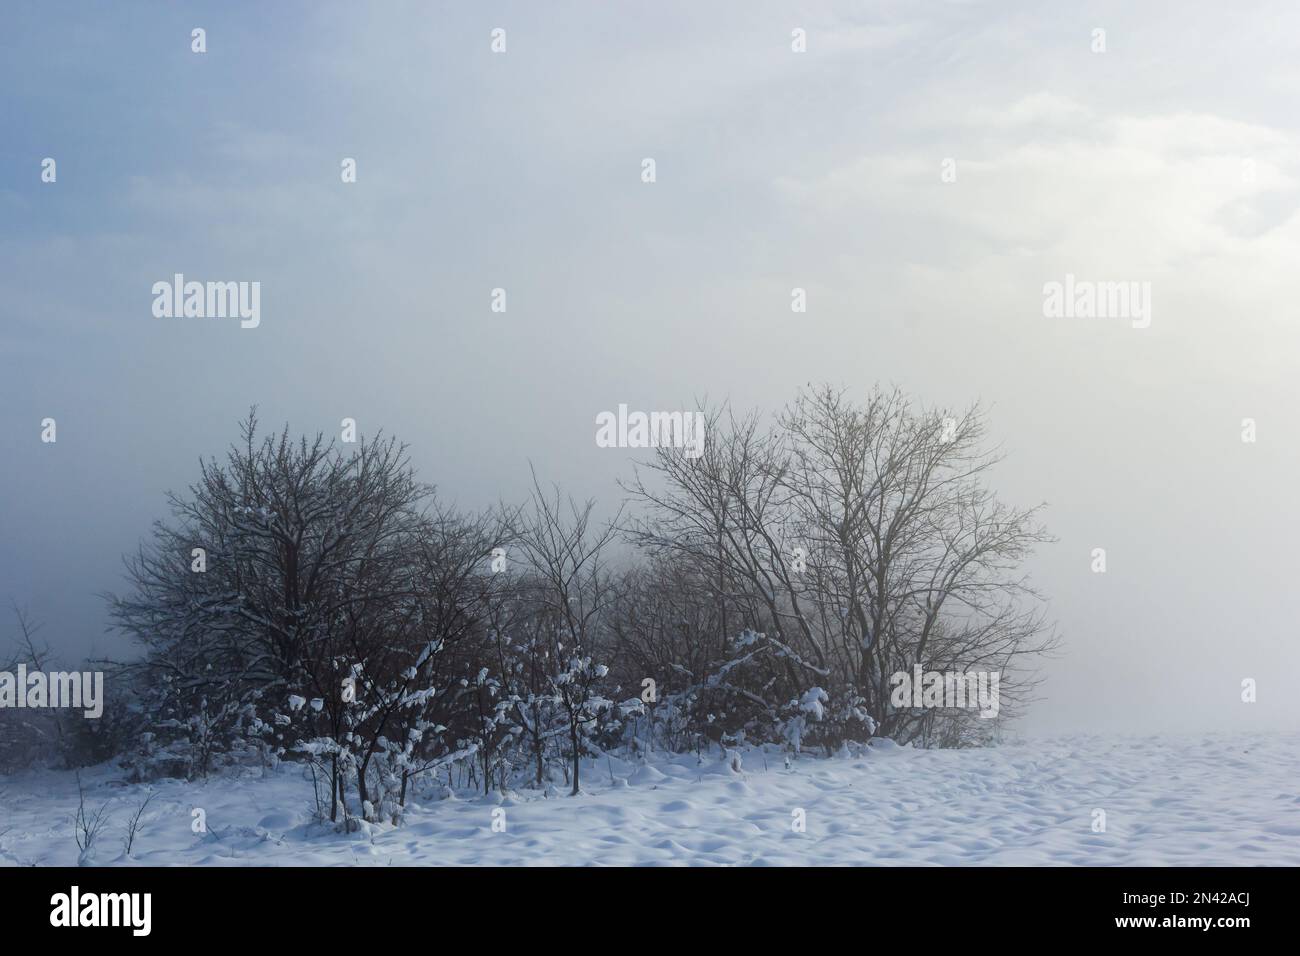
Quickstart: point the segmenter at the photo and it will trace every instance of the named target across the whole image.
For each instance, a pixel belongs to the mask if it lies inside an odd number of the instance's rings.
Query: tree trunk
[[[366,812],[365,806],[368,801],[368,797],[366,785],[366,775],[369,759],[369,754],[365,759],[358,767],[358,790],[361,803],[360,809],[364,820]]]
[[[331,755],[331,773],[330,778],[331,800],[330,819],[332,823],[337,822],[338,796],[339,791],[338,774],[338,758],[337,753]]]
[[[577,723],[571,723],[571,738],[573,750],[573,787],[570,795],[575,796],[579,794],[579,766],[580,758],[578,742]]]

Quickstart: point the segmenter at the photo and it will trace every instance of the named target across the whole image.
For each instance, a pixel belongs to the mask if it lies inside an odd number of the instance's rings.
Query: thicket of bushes
[[[525,505],[471,514],[445,507],[413,472],[404,446],[382,435],[352,444],[258,433],[254,414],[222,461],[210,460],[129,565],[130,590],[111,599],[112,619],[141,647],[140,659],[113,667],[109,712],[75,749],[114,751],[137,775],[201,775],[232,762],[304,760],[318,773],[322,817],[396,819],[415,779],[457,766],[483,789],[563,784],[577,792],[583,756],[659,748],[679,751],[762,742],[830,751],[877,734],[949,747],[982,742],[994,724],[967,711],[897,709],[889,701],[888,675],[912,668],[1002,670],[1002,719],[1015,713],[1032,682],[1023,661],[1053,645],[1041,603],[1018,569],[1035,544],[1047,540],[1034,511],[1002,505],[983,481],[998,456],[986,450],[980,409],[957,414],[915,407],[897,392],[874,391],[860,404],[826,386],[805,392],[772,420],[707,408],[707,441],[700,457],[663,447],[629,479],[625,506],[611,521],[539,484]]]

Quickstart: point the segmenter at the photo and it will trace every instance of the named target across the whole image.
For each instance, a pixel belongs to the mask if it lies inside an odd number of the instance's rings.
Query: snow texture
[[[804,755],[789,765],[776,748],[680,756],[652,755],[644,764],[604,757],[584,763],[582,795],[570,798],[555,787],[484,796],[431,784],[419,786],[400,827],[361,823],[350,832],[312,822],[312,789],[301,764],[190,783],[172,779],[151,785],[124,785],[112,764],[81,772],[91,811],[107,803],[108,823],[83,862],[92,865],[435,865],[439,864],[766,865],[928,864],[947,865],[1300,865],[1300,733],[1172,738],[1067,737],[967,750],[923,750],[899,747],[886,740],[827,759]],[[0,865],[75,865],[79,856],[73,832],[78,790],[72,773],[42,771],[0,778]],[[156,794],[145,811],[130,859],[122,854],[126,825],[151,788]],[[204,810],[207,833],[193,833],[194,808]],[[1093,832],[1096,809],[1106,811],[1106,832]],[[791,827],[799,809],[806,811],[806,833]]]

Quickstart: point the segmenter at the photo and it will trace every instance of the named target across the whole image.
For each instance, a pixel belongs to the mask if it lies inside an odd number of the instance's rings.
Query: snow
[[[824,705],[830,700],[828,695],[821,687],[813,687],[804,693],[800,701],[800,707],[803,712],[807,713],[814,722],[820,722],[824,717]]]
[[[828,759],[805,754],[789,764],[777,749],[680,756],[651,755],[645,763],[603,757],[583,764],[583,795],[570,798],[562,785],[486,797],[435,785],[420,786],[401,827],[364,823],[351,834],[311,822],[312,790],[301,764],[190,783],[174,780],[156,783],[129,861],[121,849],[127,823],[151,785],[126,785],[111,764],[81,772],[89,811],[108,803],[109,821],[86,862],[100,864],[183,865],[425,865],[436,864],[769,865],[916,864],[1055,865],[1300,865],[1300,734],[1237,734],[1190,738],[1065,737],[961,751],[919,750],[882,742]],[[0,779],[0,865],[75,865],[79,859],[72,824],[77,805],[76,782],[69,772],[40,771]],[[1106,832],[1092,832],[1095,809],[1106,810]],[[805,810],[806,832],[794,832],[791,823]],[[191,822],[206,819],[207,833],[192,833]]]

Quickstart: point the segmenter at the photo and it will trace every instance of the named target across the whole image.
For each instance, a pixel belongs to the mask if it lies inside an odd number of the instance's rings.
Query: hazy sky
[[[345,415],[408,440],[422,476],[467,507],[523,496],[529,464],[576,495],[615,502],[618,478],[648,452],[595,447],[594,415],[623,403],[646,410],[688,407],[698,395],[775,408],[807,381],[896,384],[929,403],[990,405],[992,432],[1009,453],[995,484],[1015,504],[1047,503],[1046,524],[1060,538],[1028,566],[1049,597],[1065,641],[1026,730],[1193,730],[1300,726],[1296,491],[1300,462],[1300,8],[1284,3],[822,3],[758,2],[384,3],[5,3],[0,24],[0,598],[27,604],[65,656],[124,652],[95,593],[122,586],[120,559],[164,512],[164,493],[193,481],[198,456],[222,452],[253,402],[267,423],[334,432]],[[151,285],[179,272],[196,279],[260,281],[262,323],[153,317]],[[1043,284],[1065,277],[1151,283],[1152,321],[1043,317]],[[42,418],[58,420],[57,444],[40,442]],[[1258,680],[1258,703],[1239,701],[1244,677]],[[357,159],[358,182],[340,182],[342,158]],[[489,311],[494,287],[508,290],[507,313]],[[791,313],[793,287],[807,289],[808,312]],[[191,53],[192,28],[206,29],[207,53]],[[1094,547],[1107,549],[1107,573],[1090,571]],[[57,183],[41,183],[43,158],[57,160]],[[506,29],[507,53],[490,51],[494,27]],[[791,51],[793,29],[807,30],[807,53]],[[1242,442],[1242,419],[1256,419],[1258,441]],[[645,157],[656,160],[657,182],[640,181]]]

